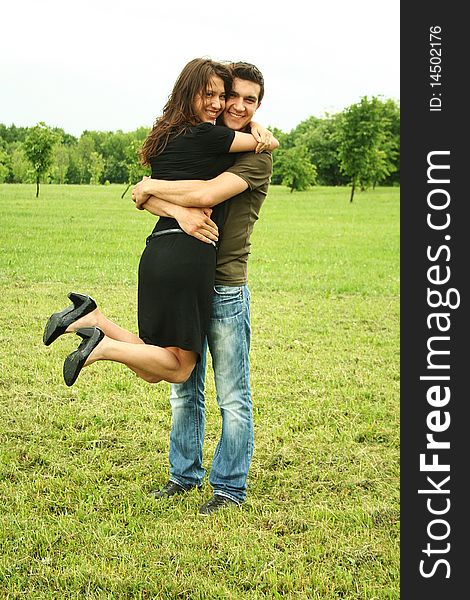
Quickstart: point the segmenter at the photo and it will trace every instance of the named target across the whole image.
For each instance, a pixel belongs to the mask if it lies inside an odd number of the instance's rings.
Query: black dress
[[[163,347],[172,346],[194,351],[200,356],[210,317],[216,262],[216,249],[212,244],[208,244],[184,233],[172,233],[149,238],[140,260],[138,292],[138,314],[139,336],[146,343]],[[202,123],[171,139],[163,152],[157,156],[151,158],[152,177],[165,180],[194,179],[208,180],[222,173],[233,164],[234,156],[228,153],[235,134],[228,128]],[[179,228],[178,221],[161,216],[152,232]],[[218,224],[220,234],[223,223],[224,207],[223,203],[214,208],[211,218]]]

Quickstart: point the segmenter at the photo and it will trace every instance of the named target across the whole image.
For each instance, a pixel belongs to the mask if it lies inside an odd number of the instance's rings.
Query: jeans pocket
[[[243,288],[239,286],[223,286],[219,285],[214,287],[214,291],[212,313],[212,317],[218,319],[224,319],[236,317],[242,313],[243,309]]]
[[[233,286],[219,285],[214,286],[214,291],[216,295],[225,296],[237,296],[242,297],[242,286]]]

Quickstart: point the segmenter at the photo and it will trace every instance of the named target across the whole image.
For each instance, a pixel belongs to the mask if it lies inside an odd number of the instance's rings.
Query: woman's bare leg
[[[143,343],[136,343],[116,340],[106,335],[92,352],[86,361],[85,367],[99,360],[109,360],[121,363],[127,366],[143,379],[151,383],[156,383],[163,380],[172,383],[183,383],[188,379],[196,363],[197,356],[195,352],[173,347],[165,348]]]
[[[78,328],[98,326],[104,333],[105,337],[91,353],[84,366],[87,366],[98,360],[110,360],[124,364],[138,376],[148,382],[155,383],[163,380],[173,383],[182,383],[188,379],[195,365],[197,357],[197,353],[174,347],[164,348],[147,344],[135,334],[121,327],[106,317],[100,310],[97,308],[73,323],[67,328],[66,332],[75,332]]]
[[[78,329],[85,327],[91,327],[95,326],[100,328],[104,332],[106,336],[115,340],[135,344],[144,344],[144,342],[135,334],[121,327],[109,319],[101,312],[99,308],[96,309],[74,322],[67,328],[66,333],[74,332]]]

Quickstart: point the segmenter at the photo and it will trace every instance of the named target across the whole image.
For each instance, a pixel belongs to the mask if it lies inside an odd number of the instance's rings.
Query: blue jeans
[[[188,381],[183,384],[171,385],[172,428],[170,436],[170,480],[187,487],[202,485],[206,470],[202,467],[205,420],[204,383],[206,371],[206,358],[208,345],[212,358],[218,402],[222,418],[222,432],[213,459],[209,480],[215,493],[226,496],[237,502],[243,502],[246,496],[247,477],[254,449],[253,421],[249,361],[250,335],[250,294],[247,286],[215,286],[213,299],[211,319],[201,358]]]

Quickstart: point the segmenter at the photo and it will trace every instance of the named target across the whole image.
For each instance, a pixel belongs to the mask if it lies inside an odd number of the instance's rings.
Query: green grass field
[[[91,293],[106,314],[136,332],[137,265],[154,217],[135,210],[129,194],[122,201],[123,186],[43,186],[38,200],[33,185],[0,185],[1,257],[0,376],[0,599],[163,599],[167,598],[252,600],[266,598],[369,600],[399,599],[399,188],[381,188],[357,194],[352,205],[346,188],[314,188],[308,192],[290,194],[287,188],[273,185],[254,233],[250,272],[253,339],[251,357],[256,441],[247,500],[241,509],[201,518],[196,511],[212,495],[209,485],[182,498],[157,502],[146,493],[167,480],[169,423],[168,384],[148,385],[119,364],[98,363],[85,370],[72,389],[64,385],[61,372],[63,359],[77,344],[75,336],[65,336],[46,349],[41,340],[48,314],[67,305],[69,290]],[[209,372],[205,458],[207,469],[219,435],[220,423],[212,378]]]

